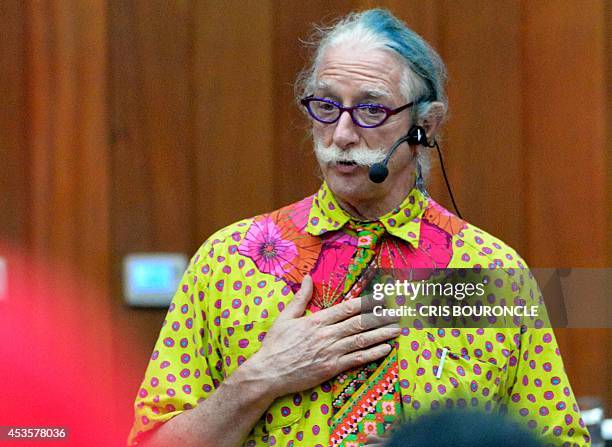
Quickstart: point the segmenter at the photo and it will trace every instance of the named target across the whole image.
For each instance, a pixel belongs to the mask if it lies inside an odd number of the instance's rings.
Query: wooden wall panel
[[[108,36],[110,44],[110,90],[111,153],[113,186],[112,192],[113,212],[113,246],[117,248],[116,256],[122,256],[127,252],[152,250],[177,251],[192,251],[194,247],[194,234],[192,224],[195,218],[193,199],[195,181],[192,172],[193,145],[192,82],[193,11],[190,2],[111,1],[109,5],[111,18]]]
[[[605,124],[606,141],[605,146],[607,182],[607,232],[606,230],[608,244],[607,247],[607,267],[612,266],[612,226],[612,195],[612,124],[612,86],[612,2],[605,2],[605,28],[604,41],[605,43],[604,52],[606,60],[605,71],[605,78],[606,92],[605,99],[606,115]]]
[[[272,63],[273,5],[271,1],[243,1],[233,0],[228,2],[196,2],[194,11],[193,60],[193,83],[194,156],[189,171],[197,187],[191,203],[197,210],[195,228],[200,243],[214,231],[237,220],[270,210],[274,202],[274,186],[278,173],[274,165],[274,121],[277,115],[272,85],[274,67]]]
[[[26,140],[31,163],[26,175],[32,189],[32,200],[30,204],[30,245],[38,254],[54,257],[70,265],[77,266],[84,276],[105,286],[108,280],[109,250],[109,238],[108,217],[109,213],[106,105],[106,34],[105,5],[103,1],[91,1],[87,5],[76,1],[56,2],[33,1],[27,9],[28,30],[26,70],[28,74],[26,87],[28,95]]]
[[[602,398],[607,406],[607,415],[612,407],[612,364],[610,360],[612,341],[612,330],[601,328],[575,328],[573,329],[556,329],[555,333],[558,339],[560,350],[563,356],[564,362],[573,390],[577,396],[598,396]]]
[[[25,241],[26,235],[28,190],[26,177],[28,157],[24,131],[26,123],[25,106],[26,102],[25,89],[25,51],[24,46],[26,33],[24,11],[19,0],[0,1],[0,22],[2,30],[2,39],[0,39],[0,58],[3,62],[0,67],[0,95],[2,102],[0,109],[0,153],[3,161],[0,165],[0,210],[0,238],[20,243]]]
[[[605,150],[605,100],[604,5],[602,1],[593,0],[585,2],[524,2],[524,96],[525,168],[528,193],[527,224],[538,231],[529,231],[527,254],[533,266],[567,266],[604,267],[606,258],[606,226],[610,216],[606,214],[606,187]]]

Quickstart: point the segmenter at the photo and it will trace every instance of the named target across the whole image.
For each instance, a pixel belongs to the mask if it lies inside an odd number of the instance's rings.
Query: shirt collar
[[[427,207],[428,199],[419,189],[413,188],[401,204],[396,208],[378,219],[385,227],[387,232],[409,243],[418,248],[422,215]],[[314,197],[310,211],[306,229],[309,234],[316,236],[343,228],[352,217],[341,208],[325,181]]]

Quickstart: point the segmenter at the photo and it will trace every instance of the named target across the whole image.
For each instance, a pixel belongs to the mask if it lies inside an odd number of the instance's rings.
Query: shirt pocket
[[[408,414],[416,416],[433,410],[444,409],[477,409],[489,412],[496,410],[501,402],[507,380],[507,362],[497,364],[452,351],[447,347],[432,342],[424,344],[422,349],[415,359],[415,369],[412,383]]]
[[[220,335],[220,348],[224,364],[224,374],[228,376],[260,349],[266,334],[272,325],[272,322],[255,321],[244,325],[221,328]],[[296,423],[302,416],[302,393],[294,393],[277,398],[266,411],[254,428],[254,435],[264,435],[280,429],[284,429]],[[270,365],[271,369],[275,365]]]

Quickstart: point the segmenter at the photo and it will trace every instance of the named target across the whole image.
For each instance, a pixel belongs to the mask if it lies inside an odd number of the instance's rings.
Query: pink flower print
[[[329,307],[341,297],[342,287],[351,258],[355,252],[355,246],[347,243],[333,243],[327,244],[323,247],[324,252],[312,271],[310,272],[315,285],[315,289],[309,307],[312,312]]]
[[[290,218],[293,223],[297,229],[302,230],[307,226],[308,222],[309,214],[311,210],[314,196],[309,196],[293,205],[290,212]]]
[[[364,433],[369,434],[376,434],[377,432],[377,426],[376,422],[372,421],[367,421],[365,422],[364,423]]]
[[[394,412],[395,408],[394,402],[386,402],[382,403],[382,410],[383,414],[388,415],[393,415],[395,411]]]
[[[361,247],[369,247],[372,245],[372,241],[373,241],[372,235],[363,235],[365,236],[360,236],[358,239],[358,246]]]
[[[254,221],[239,248],[240,253],[251,258],[255,263],[261,272],[272,274],[281,278],[292,266],[291,262],[297,255],[298,251],[294,242],[287,239],[283,239],[281,230],[274,222],[271,218],[267,217],[260,220]]]

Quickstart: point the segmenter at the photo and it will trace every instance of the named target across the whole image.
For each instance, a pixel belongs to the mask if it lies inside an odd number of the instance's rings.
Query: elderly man
[[[129,443],[150,441],[150,445],[237,446],[354,446],[378,444],[395,420],[411,420],[438,408],[475,409],[509,414],[555,445],[587,445],[588,440],[551,330],[522,327],[494,329],[399,327],[392,318],[361,318],[362,301],[372,269],[467,268],[484,265],[499,268],[518,299],[540,295],[521,258],[503,242],[456,217],[431,199],[421,186],[420,174],[425,168],[424,145],[433,140],[445,115],[444,66],[438,55],[422,39],[385,10],[372,10],[350,15],[323,34],[311,67],[299,81],[300,103],[311,118],[315,152],[325,181],[317,193],[279,210],[230,225],[211,236],[193,258],[170,307],[136,401],[136,419]],[[382,161],[392,145],[409,133],[406,143],[388,161],[386,179],[369,180],[371,166]]]

